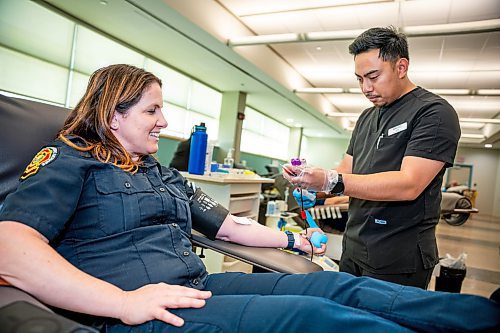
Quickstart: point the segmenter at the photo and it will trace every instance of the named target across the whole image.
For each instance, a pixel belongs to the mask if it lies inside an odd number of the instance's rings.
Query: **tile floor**
[[[467,257],[466,261],[467,271],[466,276],[462,284],[461,293],[475,294],[489,297],[493,291],[500,287],[500,217],[495,217],[478,214],[472,214],[470,218],[461,226],[451,226],[442,220],[438,223],[436,234],[440,257],[444,257],[448,253],[454,257],[458,257],[463,252],[467,253]],[[430,284],[429,289],[434,291],[435,281],[434,276]]]

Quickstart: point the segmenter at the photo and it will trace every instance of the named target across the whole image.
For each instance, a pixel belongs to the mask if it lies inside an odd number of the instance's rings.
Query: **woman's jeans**
[[[480,296],[429,291],[418,288],[405,286],[366,277],[355,277],[347,273],[327,272],[318,272],[307,274],[259,273],[255,274],[233,273],[210,274],[205,290],[211,290],[213,295],[202,309],[174,309],[168,310],[186,320],[184,326],[177,328],[157,320],[133,327],[120,324],[106,326],[108,332],[255,332],[259,333],[270,332],[407,332],[415,331],[424,332],[496,332],[500,325],[500,304]]]

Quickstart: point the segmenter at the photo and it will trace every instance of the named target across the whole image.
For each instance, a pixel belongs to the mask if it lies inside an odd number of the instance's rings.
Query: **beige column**
[[[247,94],[245,92],[237,91],[223,92],[220,118],[219,123],[219,128],[218,143],[220,148],[217,160],[221,161],[226,156],[229,149],[234,148],[234,154],[233,156],[235,163],[239,163],[240,159],[240,148],[242,127]]]

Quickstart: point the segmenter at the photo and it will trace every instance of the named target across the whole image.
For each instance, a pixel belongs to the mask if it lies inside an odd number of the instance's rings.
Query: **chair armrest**
[[[7,305],[18,301],[22,301],[31,303],[45,310],[52,312],[52,311],[32,296],[26,292],[13,286],[7,285],[0,285],[0,308],[1,308]]]
[[[272,272],[293,273],[306,273],[318,271],[323,271],[322,267],[301,256],[273,248],[251,247],[245,246],[224,241],[216,240],[212,241],[197,231],[192,230],[192,240],[193,244],[200,247],[209,249],[239,260],[264,270]]]
[[[99,333],[95,329],[78,323],[61,315],[55,313],[37,300],[29,294],[15,287],[5,285],[0,287],[0,332],[44,332],[77,333]]]

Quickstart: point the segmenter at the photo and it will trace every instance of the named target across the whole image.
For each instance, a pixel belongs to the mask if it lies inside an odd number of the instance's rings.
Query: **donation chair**
[[[449,188],[446,192],[442,192],[442,200],[440,205],[441,209],[441,216],[444,221],[450,225],[455,226],[459,226],[463,224],[467,221],[471,214],[480,212],[477,208],[474,208],[471,199],[464,194],[464,190],[456,188]],[[465,188],[468,190],[468,187]]]
[[[10,97],[0,94],[0,123],[2,127],[0,131],[0,196],[0,207],[8,194],[14,191],[17,187],[19,177],[40,148],[53,140],[69,113],[68,109],[38,102]],[[193,230],[192,242],[194,246],[210,249],[247,263],[253,265],[256,271],[282,272],[289,273],[305,273],[323,270],[320,266],[301,257],[278,249],[248,247],[217,240],[213,241]],[[44,314],[52,312],[31,296],[20,290],[11,286],[0,277],[0,327],[4,327],[4,320],[14,320],[12,313],[23,314],[32,313],[32,308],[41,309]],[[95,332],[92,329],[67,322],[58,326],[65,329],[53,332],[75,332],[79,329],[83,332]],[[25,322],[29,319],[20,315],[18,319]],[[67,319],[55,314],[51,314],[63,321]]]
[[[68,110],[56,106],[30,101],[8,97],[0,94],[0,162],[0,210],[5,197],[17,188],[19,177],[34,156],[42,146],[51,142],[62,125],[68,114]],[[57,314],[26,292],[10,285],[0,275],[0,332],[44,332],[64,333],[62,332],[96,333],[97,331],[92,328],[82,325]]]

